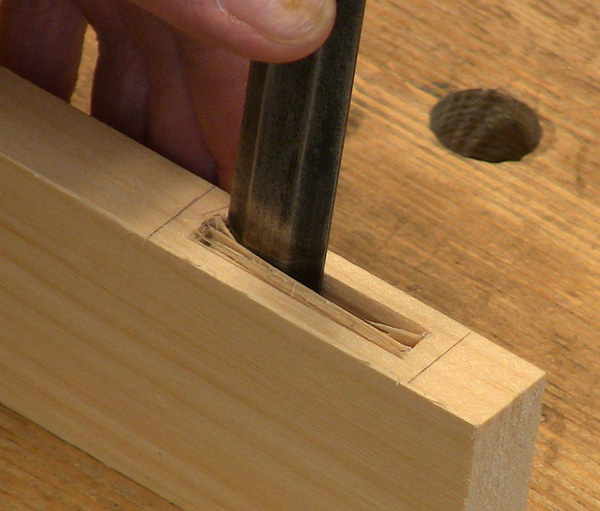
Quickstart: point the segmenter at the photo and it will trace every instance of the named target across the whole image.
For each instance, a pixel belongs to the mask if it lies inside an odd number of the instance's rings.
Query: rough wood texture
[[[368,340],[358,318],[345,323],[343,314],[324,313],[334,304],[310,305],[323,298],[294,284],[286,293],[225,257],[208,237],[201,243],[195,234],[203,221],[228,208],[226,194],[11,74],[0,69],[0,114],[5,131],[0,139],[0,239],[0,312],[4,337],[0,347],[0,401],[187,510],[317,510],[493,511],[524,510],[543,387],[542,371],[333,254],[327,264],[325,289],[347,286],[364,303],[380,304],[392,321],[428,334],[410,351]],[[10,483],[3,489],[10,504],[18,494]]]
[[[527,511],[600,511],[600,444],[597,433],[600,416],[600,342],[600,256],[597,243],[600,214],[600,119],[597,114],[600,74],[600,14],[595,1],[545,0],[470,3],[385,0],[369,0],[348,138],[333,230],[332,249],[548,371],[548,381]],[[11,504],[14,509],[46,509],[52,501],[60,511],[80,509],[113,509],[116,501],[122,510],[174,509],[146,491],[61,442],[34,425],[4,410],[2,418],[3,470],[21,490]],[[523,162],[495,165],[461,159],[441,148],[427,128],[429,110],[445,92],[472,87],[500,88],[527,102],[541,114],[545,133],[540,148]]]

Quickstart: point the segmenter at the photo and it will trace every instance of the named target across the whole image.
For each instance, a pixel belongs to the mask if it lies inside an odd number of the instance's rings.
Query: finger
[[[206,145],[193,103],[187,74],[178,44],[170,28],[163,21],[133,5],[123,2],[122,11],[136,44],[146,57],[148,69],[149,85],[146,119],[146,137],[144,143],[166,157],[207,180],[213,182],[217,181],[217,165]]]
[[[129,0],[172,25],[192,39],[201,37],[204,41],[250,59],[275,62],[295,60],[305,56],[318,48],[325,40],[333,25],[336,4],[335,0],[175,0],[168,2],[161,0]]]
[[[95,117],[134,139],[143,142],[146,135],[146,122],[149,81],[145,57],[134,40],[128,26],[123,18],[119,5],[115,0],[77,0],[82,11],[98,34],[98,59],[95,71],[91,102],[91,113]]]
[[[71,0],[1,0],[0,5],[0,64],[63,99],[68,100],[73,93],[76,83],[84,36],[87,23],[81,12]]]
[[[218,170],[217,183],[223,189],[230,191],[240,134],[249,61],[244,58],[222,49],[205,48],[189,39],[180,39],[180,46],[190,85],[190,91],[195,111],[208,147],[216,161]]]

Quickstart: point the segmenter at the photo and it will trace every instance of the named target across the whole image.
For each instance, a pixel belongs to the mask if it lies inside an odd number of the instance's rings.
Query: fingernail
[[[232,16],[254,28],[266,36],[281,40],[303,40],[317,36],[329,28],[335,14],[335,0],[217,0],[221,7]]]

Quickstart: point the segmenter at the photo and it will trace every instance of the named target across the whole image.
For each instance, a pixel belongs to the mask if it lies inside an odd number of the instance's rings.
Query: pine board
[[[0,398],[1,402],[186,510],[205,509],[371,510],[375,509],[500,511],[508,503],[513,510],[524,509],[544,378],[540,370],[332,253],[328,263],[326,289],[339,281],[365,302],[382,303],[387,312],[405,317],[403,324],[427,333],[415,348],[391,351],[366,339],[355,324],[342,324],[309,305],[321,298],[308,290],[286,293],[198,241],[196,234],[205,217],[227,209],[227,194],[3,70],[0,94],[5,135],[0,142],[2,180],[0,308],[4,338],[0,348]],[[18,494],[10,483],[4,491],[13,502]]]

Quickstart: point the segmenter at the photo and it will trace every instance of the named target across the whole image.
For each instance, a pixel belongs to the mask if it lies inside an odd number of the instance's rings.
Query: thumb
[[[169,2],[162,0],[129,0],[180,30],[188,38],[224,48],[249,59],[276,62],[296,60],[305,56],[318,48],[326,39],[333,25],[336,8],[336,0],[173,0]]]

